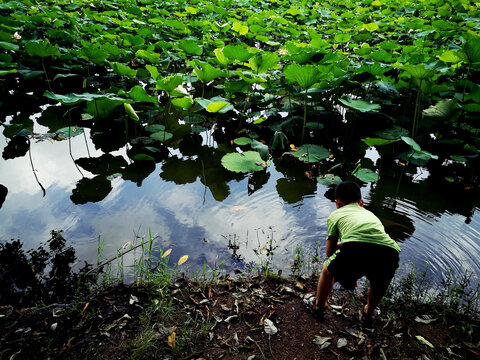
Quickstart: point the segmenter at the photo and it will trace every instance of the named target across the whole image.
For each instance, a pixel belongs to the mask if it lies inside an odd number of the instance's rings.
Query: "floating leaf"
[[[150,135],[151,138],[157,140],[162,141],[166,141],[172,138],[173,136],[174,135],[170,133],[165,131],[159,131]]]
[[[377,104],[372,104],[367,102],[363,100],[358,100],[350,99],[352,98],[348,95],[346,99],[339,99],[340,102],[347,107],[357,110],[361,112],[377,112],[380,110],[381,106]]]
[[[331,174],[324,174],[326,175],[321,175],[317,177],[317,182],[323,185],[329,186],[332,185],[337,185],[341,183],[342,181],[343,180],[339,177],[335,175]]]
[[[172,248],[170,248],[164,252],[162,256],[162,258],[167,258],[165,257],[169,256],[172,251]]]
[[[261,165],[258,165],[258,163],[265,163],[257,151],[246,151],[242,153],[230,153],[223,156],[221,160],[222,165],[228,170],[235,172],[246,173],[254,171],[259,171],[264,170],[265,167]],[[265,165],[269,166],[270,161],[266,161]]]
[[[363,182],[374,182],[378,180],[379,179],[379,175],[373,171],[367,168],[359,168],[351,175],[353,175]]]
[[[178,261],[178,265],[181,265],[187,261],[189,257],[189,255],[183,255]]]
[[[244,145],[248,145],[252,143],[252,139],[245,137],[239,137],[241,138],[236,138],[234,141],[234,143],[241,146]]]
[[[65,139],[70,137],[74,137],[83,133],[84,132],[83,128],[74,126],[70,127],[65,127],[57,130],[56,133],[59,138],[61,138]]]
[[[297,151],[290,151],[289,153],[297,158],[302,161],[308,163],[317,162],[321,160],[329,157],[330,153],[327,149],[322,146],[313,144],[304,144],[297,149]]]

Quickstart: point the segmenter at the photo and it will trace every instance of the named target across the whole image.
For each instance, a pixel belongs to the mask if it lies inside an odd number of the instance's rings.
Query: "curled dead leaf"
[[[189,257],[189,255],[185,255],[181,257],[178,261],[178,265],[181,265],[187,261]]]
[[[175,338],[176,334],[177,333],[173,332],[168,336],[168,345],[173,348],[175,348]]]
[[[164,258],[168,256],[172,251],[172,249],[170,248],[164,252],[162,256],[162,258]]]

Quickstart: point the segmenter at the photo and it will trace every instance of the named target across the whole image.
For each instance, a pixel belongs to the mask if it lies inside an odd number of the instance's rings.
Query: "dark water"
[[[91,132],[86,128],[86,135],[52,143],[48,141],[32,142],[31,155],[38,179],[47,192],[45,198],[33,174],[28,154],[22,157],[0,161],[0,182],[9,190],[0,212],[0,239],[20,238],[26,248],[33,248],[47,239],[52,229],[63,229],[65,238],[76,248],[78,259],[96,262],[99,234],[103,241],[103,258],[115,256],[117,249],[137,236],[149,237],[149,231],[157,235],[154,245],[155,250],[172,248],[172,262],[188,253],[190,259],[184,266],[192,270],[206,263],[210,266],[225,260],[225,268],[242,267],[247,263],[264,264],[269,259],[276,268],[288,272],[292,264],[294,249],[303,248],[306,262],[317,254],[323,259],[325,251],[326,219],[335,206],[328,196],[328,188],[303,177],[303,170],[286,172],[282,163],[276,160],[264,174],[256,175],[256,186],[248,176],[236,176],[222,184],[206,187],[198,176],[189,174],[190,161],[196,160],[194,155],[188,159],[177,150],[170,149],[170,160],[153,165],[145,171],[145,178],[134,181],[115,178],[105,185],[102,177],[95,189],[77,185],[84,178],[95,178],[93,174],[77,167],[71,158],[99,157],[104,153],[91,143]],[[451,269],[457,274],[473,272],[473,282],[478,283],[480,276],[480,218],[477,207],[480,203],[478,191],[462,187],[451,189],[436,185],[430,172],[423,168],[412,178],[398,182],[398,176],[383,177],[376,183],[364,185],[362,192],[367,206],[381,218],[392,237],[398,241],[402,250],[401,265],[404,270],[412,265],[420,272],[428,266],[430,277],[438,281]],[[125,147],[111,153],[128,161]],[[215,146],[214,140],[203,134],[203,145]],[[366,155],[375,161],[379,158],[375,150],[369,150]],[[45,128],[36,124],[33,132],[46,132]],[[0,148],[5,147],[6,139],[1,137]]]

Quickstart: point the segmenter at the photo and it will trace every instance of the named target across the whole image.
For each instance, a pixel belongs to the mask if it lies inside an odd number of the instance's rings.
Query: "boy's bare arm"
[[[337,249],[337,237],[335,236],[328,236],[326,243],[326,255],[329,257],[334,254]]]

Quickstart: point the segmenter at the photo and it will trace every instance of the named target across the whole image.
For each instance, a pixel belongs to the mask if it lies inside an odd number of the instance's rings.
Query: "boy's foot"
[[[360,320],[362,328],[371,329],[374,327],[376,320],[378,314],[379,316],[379,310],[375,309],[373,314],[371,315],[367,315],[367,313],[365,311],[366,306],[365,306],[362,312],[361,320]]]
[[[318,321],[324,321],[325,319],[325,312],[327,308],[328,307],[323,307],[318,305],[314,305],[316,304],[316,298],[314,294],[306,294],[302,299],[302,303],[312,314],[317,320]]]

